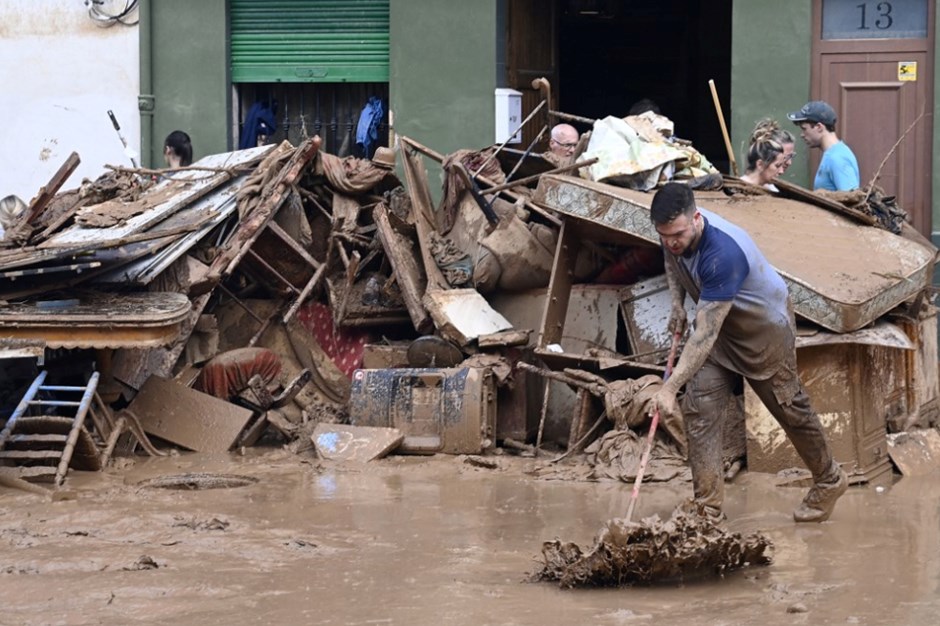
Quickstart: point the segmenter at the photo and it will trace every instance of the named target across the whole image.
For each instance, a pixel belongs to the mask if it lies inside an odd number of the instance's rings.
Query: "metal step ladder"
[[[96,392],[99,374],[95,371],[84,386],[66,386],[44,385],[48,371],[42,370],[33,382],[0,433],[0,465],[17,467],[21,478],[49,481],[50,477],[56,486],[61,485],[72,461],[76,446],[83,431],[83,425]],[[96,455],[89,469],[96,469],[97,461]]]

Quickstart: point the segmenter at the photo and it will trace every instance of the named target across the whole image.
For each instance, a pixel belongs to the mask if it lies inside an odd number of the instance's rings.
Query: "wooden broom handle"
[[[708,82],[722,133],[726,149],[732,169],[732,173],[735,177],[739,176],[737,165],[722,110],[720,101],[717,92],[714,80],[710,79]]]

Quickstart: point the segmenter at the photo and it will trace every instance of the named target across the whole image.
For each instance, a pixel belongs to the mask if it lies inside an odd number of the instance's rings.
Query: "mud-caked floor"
[[[940,476],[906,478],[879,489],[872,485],[850,488],[829,523],[797,526],[790,517],[804,490],[774,487],[771,475],[743,474],[727,489],[729,530],[765,533],[774,543],[773,564],[733,572],[723,577],[650,587],[562,590],[557,584],[525,582],[538,567],[543,541],[557,539],[588,545],[607,519],[625,515],[632,486],[616,482],[589,483],[538,479],[525,472],[540,461],[497,456],[495,469],[475,467],[460,457],[393,457],[365,466],[344,466],[304,460],[280,450],[256,450],[242,456],[185,454],[168,458],[146,459],[101,473],[69,473],[66,499],[53,500],[0,487],[0,624],[568,624],[803,625],[842,624],[933,625],[940,612]],[[668,515],[689,493],[689,485],[644,484],[637,516]],[[191,490],[138,486],[142,481],[166,485],[165,477],[185,473],[222,473],[255,478],[227,488]]]

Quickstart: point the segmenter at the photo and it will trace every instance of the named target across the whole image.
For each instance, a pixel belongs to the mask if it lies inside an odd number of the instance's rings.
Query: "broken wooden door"
[[[814,46],[811,97],[829,102],[838,114],[837,133],[853,150],[859,162],[862,186],[870,183],[886,157],[877,182],[889,195],[896,195],[900,206],[908,212],[915,227],[929,237],[931,230],[931,159],[932,139],[934,19],[935,3],[927,0],[814,0]],[[917,124],[892,153],[892,147],[921,114]],[[819,164],[820,152],[811,155],[811,177]]]

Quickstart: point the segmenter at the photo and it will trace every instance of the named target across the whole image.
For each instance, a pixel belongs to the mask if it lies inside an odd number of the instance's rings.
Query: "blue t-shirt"
[[[824,152],[814,180],[814,190],[822,189],[832,191],[850,191],[860,187],[860,176],[858,164],[855,156],[851,149],[843,142],[839,141]]]
[[[691,255],[676,258],[684,284],[691,282],[693,289],[687,289],[700,306],[703,301],[732,302],[732,307],[722,326],[718,341],[711,356],[721,364],[745,376],[758,379],[768,378],[778,369],[780,361],[794,345],[792,321],[787,285],[744,230],[710,211],[699,209],[706,221],[697,249]]]

